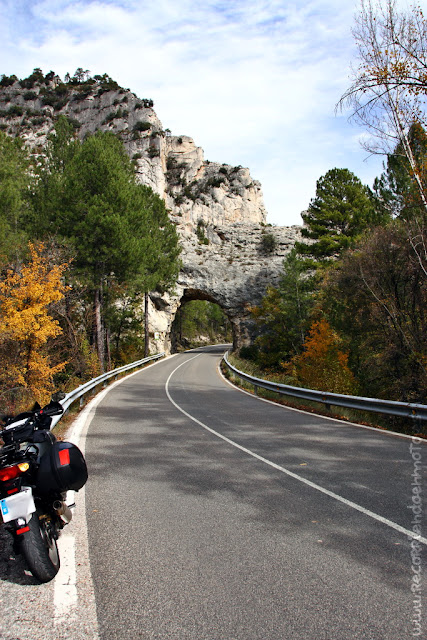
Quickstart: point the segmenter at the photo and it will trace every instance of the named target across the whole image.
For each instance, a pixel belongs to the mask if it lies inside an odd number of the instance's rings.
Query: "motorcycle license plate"
[[[18,518],[23,518],[27,521],[30,515],[36,510],[32,494],[32,489],[29,487],[24,487],[20,492],[4,499],[0,500],[0,511],[4,523],[14,520]]]

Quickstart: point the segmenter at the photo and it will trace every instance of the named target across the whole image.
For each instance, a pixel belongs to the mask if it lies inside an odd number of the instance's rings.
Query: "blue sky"
[[[156,112],[164,127],[171,129],[174,135],[189,135],[204,149],[206,160],[249,167],[253,178],[261,181],[269,222],[278,225],[301,224],[300,215],[315,194],[316,180],[333,167],[347,167],[369,186],[381,171],[382,157],[367,158],[360,145],[363,130],[347,122],[348,113],[335,115],[335,105],[349,84],[350,63],[356,64],[351,29],[358,2],[353,0],[157,0],[0,0],[0,74],[27,77],[36,66],[46,73],[52,69],[61,76],[81,66],[93,75],[107,73],[121,85],[132,90],[141,98],[153,98]]]

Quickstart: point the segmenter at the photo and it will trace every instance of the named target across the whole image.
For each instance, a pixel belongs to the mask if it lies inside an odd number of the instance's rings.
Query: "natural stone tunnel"
[[[235,333],[233,320],[229,318],[228,314],[226,312],[212,295],[206,292],[192,289],[185,289],[171,326],[170,340],[172,353],[178,351],[186,341],[187,336],[182,330],[182,324],[180,320],[180,313],[187,304],[196,301],[207,301],[220,308],[229,322],[233,337],[233,343]]]
[[[194,233],[180,239],[183,249],[181,257],[183,265],[173,293],[162,295],[155,293],[150,295],[149,323],[150,331],[150,347],[152,352],[165,350],[168,354],[171,350],[171,327],[178,309],[183,304],[191,300],[206,300],[218,304],[229,318],[233,328],[233,345],[236,350],[249,343],[254,330],[254,326],[249,307],[260,302],[269,285],[277,285],[283,269],[283,260],[293,247],[300,231],[300,227],[272,227],[268,230],[275,237],[275,247],[273,252],[267,254],[261,250],[261,239],[264,228],[260,225],[235,224],[224,227],[213,225],[206,225],[206,233],[210,244],[200,244]]]

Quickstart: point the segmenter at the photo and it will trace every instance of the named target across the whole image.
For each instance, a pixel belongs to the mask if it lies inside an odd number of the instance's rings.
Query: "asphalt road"
[[[190,640],[401,640],[425,636],[427,611],[423,591],[422,631],[417,635],[420,610],[416,608],[419,582],[412,593],[418,553],[405,531],[413,531],[412,491],[414,458],[410,440],[271,405],[234,389],[220,377],[217,368],[222,349],[210,348],[171,357],[125,380],[107,394],[97,408],[86,439],[86,453],[90,474],[86,492],[89,550],[101,640],[155,639]],[[427,449],[421,444],[421,455],[427,458]]]

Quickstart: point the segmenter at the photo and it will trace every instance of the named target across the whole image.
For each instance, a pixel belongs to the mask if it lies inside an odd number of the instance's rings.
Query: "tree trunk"
[[[144,336],[145,344],[144,357],[148,357],[149,355],[149,336],[148,313],[148,292],[145,292],[144,297]]]
[[[101,307],[102,305],[102,297],[101,286],[95,290],[94,297],[94,342],[97,351],[100,367],[100,372],[105,373],[105,347],[102,323]]]
[[[110,345],[110,331],[108,325],[105,330],[105,335],[106,353],[107,365],[109,372],[112,368],[111,352]]]

